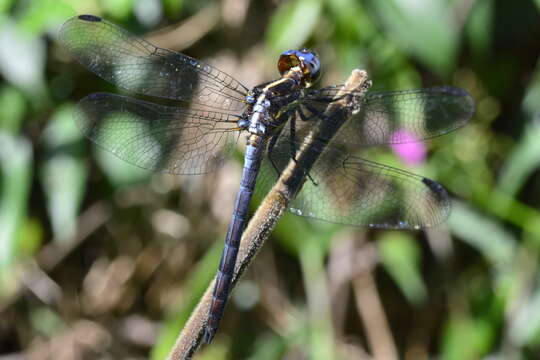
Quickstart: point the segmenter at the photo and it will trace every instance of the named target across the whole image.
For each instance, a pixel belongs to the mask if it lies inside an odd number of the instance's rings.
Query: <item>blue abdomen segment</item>
[[[262,153],[264,150],[264,144],[261,140],[258,145],[248,144],[244,159],[244,164],[240,187],[236,199],[231,221],[229,225],[221,258],[218,271],[216,276],[212,299],[209,311],[209,315],[205,330],[204,338],[205,342],[209,343],[215,335],[221,319],[223,315],[225,306],[229,295],[241,238],[245,228],[247,220],[249,205],[254,189],[262,158]]]

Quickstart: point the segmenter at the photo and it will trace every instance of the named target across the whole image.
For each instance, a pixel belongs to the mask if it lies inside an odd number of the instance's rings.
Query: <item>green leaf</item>
[[[540,136],[540,97],[540,62],[537,69],[530,86],[527,90],[524,98],[522,107],[524,112],[528,114],[527,124],[522,137],[509,155],[505,160],[505,165],[500,175],[498,188],[510,196],[515,197],[517,193],[521,190],[527,180],[540,166],[540,143],[538,140]]]
[[[180,15],[182,11],[184,3],[184,0],[163,0],[163,5],[165,9],[166,14],[170,17],[172,18],[176,17]]]
[[[13,0],[0,0],[0,14],[2,14],[7,13],[11,6],[13,2]]]
[[[73,120],[73,105],[64,105],[59,108],[52,118],[43,134],[47,157],[42,166],[40,173],[47,201],[47,207],[51,221],[55,240],[62,241],[73,239],[76,231],[77,219],[79,209],[84,193],[88,169],[81,156],[81,136]]]
[[[25,139],[17,137],[7,133],[0,132],[0,173],[0,194],[3,194],[0,198],[0,268],[8,265],[13,261],[16,254],[17,244],[22,226],[26,217],[27,207],[27,201],[30,189],[32,175],[32,155],[31,144]]]
[[[529,88],[526,91],[525,96],[523,102],[523,108],[526,112],[532,116],[536,116],[537,119],[540,115],[540,62],[538,61],[536,70],[532,80],[531,80]]]
[[[27,256],[33,256],[37,253],[41,246],[43,239],[43,235],[44,231],[41,222],[36,218],[26,218],[21,228],[19,235],[19,240],[17,246],[17,254],[19,254],[24,258]]]
[[[493,27],[495,23],[494,16],[494,1],[477,1],[471,9],[467,26],[466,31],[471,44],[471,49],[476,53],[484,55],[489,54],[490,43],[493,39],[491,35],[493,31]]]
[[[304,248],[300,255],[302,273],[304,281],[309,315],[309,346],[308,350],[310,359],[318,360],[335,359],[333,344],[334,344],[334,337],[332,329],[332,324],[329,291],[324,265],[325,251],[315,243],[309,241],[304,244]]]
[[[77,225],[77,217],[85,186],[85,182],[87,175],[87,169],[81,159],[66,155],[56,155],[45,162],[41,170],[41,176],[47,199],[47,207],[51,219],[53,231],[56,240],[60,241],[73,240],[75,236]]]
[[[417,243],[410,234],[403,232],[385,232],[379,238],[377,243],[383,266],[393,279],[406,297],[410,303],[417,305],[425,300],[427,292],[421,276],[420,261],[420,251]]]
[[[109,15],[111,17],[117,19],[124,19],[128,18],[131,13],[132,13],[134,0],[99,0],[99,6],[103,9],[104,13]]]
[[[30,320],[34,329],[39,333],[47,337],[52,337],[63,329],[65,325],[59,315],[48,308],[43,306],[41,307],[36,307],[32,309]]]
[[[540,122],[530,121],[525,129],[523,138],[518,142],[516,147],[512,151],[505,160],[505,165],[502,170],[499,178],[499,182],[498,186],[500,190],[513,197],[522,189],[530,175],[540,167],[540,141],[537,140],[540,138]]]
[[[306,239],[312,244],[315,244],[326,252],[328,249],[330,240],[334,232],[339,229],[340,225],[330,223],[316,220],[311,220],[307,218],[295,215],[289,212],[285,212],[284,216],[279,220],[272,234],[279,239],[281,245],[293,254],[298,255],[304,251]]]
[[[502,225],[482,214],[478,212],[461,202],[454,201],[451,217],[449,219],[448,223],[453,233],[471,246],[475,248],[488,260],[495,266],[506,268],[514,258],[516,244],[516,240],[513,235],[503,228]]]
[[[10,21],[4,21],[0,26],[0,71],[5,79],[29,93],[33,95],[41,95],[45,92],[44,81],[44,73],[46,54],[46,47],[44,39],[32,36],[24,32]]]
[[[138,21],[146,27],[154,27],[159,23],[163,16],[163,8],[162,4],[160,0],[148,0],[144,1],[139,1],[135,2],[133,10]]]
[[[488,322],[481,320],[477,320],[455,316],[450,316],[450,321],[445,330],[443,341],[442,359],[447,360],[480,359],[487,351],[493,339],[493,330]]]
[[[80,153],[83,149],[76,144],[82,140],[82,135],[76,125],[73,117],[74,107],[72,104],[64,104],[59,106],[55,113],[52,116],[42,134],[45,147],[50,151],[54,151],[60,148],[60,150],[69,150],[73,153]],[[69,146],[74,145],[73,148]]]
[[[5,131],[17,134],[22,123],[26,108],[25,100],[22,94],[18,90],[13,87],[5,85],[0,90],[0,120],[0,131]]]
[[[333,0],[326,3],[331,11],[330,15],[338,28],[340,38],[344,36],[352,40],[358,41],[363,39],[367,40],[375,35],[375,29],[374,25],[360,2],[352,0]]]
[[[387,33],[389,38],[394,40],[395,44],[405,51],[415,56],[434,71],[443,74],[449,73],[455,65],[458,42],[458,35],[451,17],[452,11],[447,1],[441,0],[422,1],[396,0],[379,1],[375,0],[371,4]]]
[[[512,334],[512,338],[518,346],[522,346],[538,344],[540,337],[540,313],[538,310],[540,306],[540,288],[537,280],[536,287],[533,294],[523,297],[519,307],[515,309],[515,314],[513,314],[510,324],[509,333]],[[540,279],[540,273],[537,273],[537,279]]]
[[[39,36],[48,29],[63,23],[66,19],[75,15],[76,13],[66,0],[41,0],[39,1],[33,1],[29,2],[29,6],[25,7],[19,22],[19,26],[29,33],[34,35]]]
[[[302,47],[315,28],[322,10],[322,1],[318,0],[294,0],[296,1],[283,2],[271,19],[267,36],[267,42],[272,52],[277,53],[290,49],[294,49]]]
[[[257,337],[256,342],[253,346],[254,350],[253,354],[248,357],[247,356],[247,360],[277,360],[282,359],[285,353],[286,347],[284,342],[282,338],[272,335],[265,336]]]

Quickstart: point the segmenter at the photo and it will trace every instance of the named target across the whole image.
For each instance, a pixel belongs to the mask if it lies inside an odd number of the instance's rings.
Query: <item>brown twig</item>
[[[343,95],[353,91],[367,90],[370,84],[366,72],[355,69],[337,96],[339,100],[332,102],[328,107],[326,113],[331,115],[328,121],[321,122],[320,127],[315,129],[299,151],[296,161],[291,161],[282,173],[280,177],[263,201],[253,216],[243,234],[240,247],[233,280],[233,287],[249,265],[266,240],[291,201],[302,186],[306,176],[306,170],[309,171],[321,153],[320,138],[328,141],[348,117],[348,102],[353,99]],[[214,285],[214,281],[212,281],[177,339],[169,355],[167,360],[179,360],[190,359],[201,344],[210,304]]]
[[[387,359],[389,360],[398,359],[398,355],[396,347],[389,324],[376,287],[372,272],[370,270],[358,275],[353,281],[353,289],[357,307],[365,329],[368,342],[374,359]]]
[[[214,5],[209,5],[201,10],[191,17],[178,25],[174,25],[161,29],[157,32],[153,32],[145,37],[150,42],[158,44],[162,47],[174,49],[179,52],[195,43],[210,32],[219,24],[220,12],[218,6]]]

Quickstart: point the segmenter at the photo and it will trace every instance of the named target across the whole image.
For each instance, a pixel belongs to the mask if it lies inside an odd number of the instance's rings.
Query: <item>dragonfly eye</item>
[[[278,62],[278,69],[281,75],[283,75],[287,72],[292,68],[299,65],[300,61],[297,55],[297,51],[293,50],[289,50],[284,52],[280,55]]]
[[[278,61],[278,69],[281,75],[283,75],[293,67],[299,66],[302,71],[303,75],[302,81],[304,85],[308,87],[318,80],[320,76],[320,71],[321,67],[319,58],[315,52],[307,49],[303,49],[301,50],[289,50],[282,53]]]
[[[315,54],[311,60],[307,62],[308,70],[309,68],[310,84],[311,84],[315,82],[320,78],[321,72],[321,68],[319,59]]]
[[[308,49],[303,49],[298,53],[300,53],[299,57],[301,62],[304,66],[301,65],[305,78],[305,85],[309,87],[319,79],[321,71],[321,67],[319,58],[317,54],[313,51]]]

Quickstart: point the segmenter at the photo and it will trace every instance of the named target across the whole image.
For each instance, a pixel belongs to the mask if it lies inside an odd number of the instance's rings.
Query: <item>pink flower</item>
[[[405,163],[409,165],[418,165],[425,161],[426,153],[426,148],[424,144],[415,136],[407,130],[397,130],[393,135],[391,141],[394,143],[390,145],[392,149],[401,159]]]

